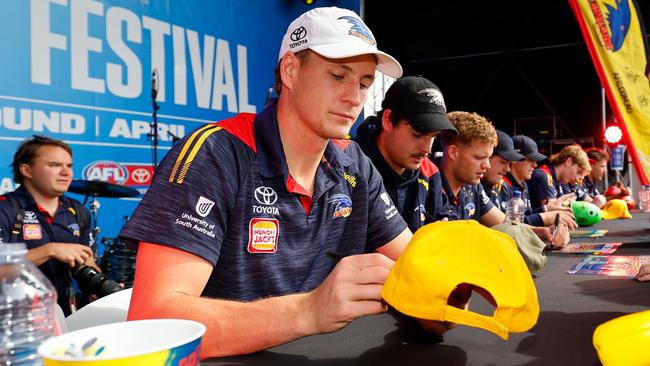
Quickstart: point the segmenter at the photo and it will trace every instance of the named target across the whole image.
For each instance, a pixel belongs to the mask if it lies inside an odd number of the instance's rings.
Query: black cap
[[[527,158],[536,162],[540,162],[548,157],[542,154],[538,151],[537,145],[534,140],[527,136],[523,135],[517,135],[512,138],[515,150],[521,153]]]
[[[412,127],[417,131],[423,133],[445,130],[449,130],[458,133],[456,129],[447,117],[443,95],[437,86],[430,81],[422,77],[416,76],[409,76],[398,79],[394,82],[387,91],[382,104],[382,109],[389,109],[397,112],[403,115]]]
[[[502,157],[508,161],[520,161],[525,160],[525,156],[516,151],[514,147],[512,138],[504,132],[496,129],[498,139],[498,143],[493,153]]]

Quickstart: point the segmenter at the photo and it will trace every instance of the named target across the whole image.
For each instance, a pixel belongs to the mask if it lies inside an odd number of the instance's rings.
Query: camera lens
[[[82,291],[94,294],[101,298],[112,293],[122,290],[118,283],[112,280],[105,275],[86,265],[82,265],[72,269],[73,277]]]

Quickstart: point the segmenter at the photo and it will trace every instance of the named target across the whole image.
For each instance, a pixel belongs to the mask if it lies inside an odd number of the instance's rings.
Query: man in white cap
[[[136,275],[128,319],[173,317],[198,320],[208,326],[201,350],[202,358],[254,352],[312,334],[336,331],[358,317],[388,310],[379,295],[391,267],[412,236],[386,192],[380,176],[355,142],[343,140],[362,109],[377,69],[394,78],[401,77],[401,67],[395,59],[378,50],[372,33],[354,12],[332,7],[309,10],[290,24],[282,42],[276,74],[276,91],[279,97],[258,114],[241,113],[234,118],[201,127],[175,145],[158,168],[153,184],[119,236],[139,244]],[[331,257],[344,256],[339,262]]]

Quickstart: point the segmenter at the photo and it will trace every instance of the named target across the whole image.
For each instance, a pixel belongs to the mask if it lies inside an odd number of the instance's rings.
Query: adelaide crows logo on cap
[[[337,19],[347,20],[352,26],[349,30],[349,34],[358,37],[366,42],[371,45],[375,45],[376,41],[373,36],[369,29],[363,23],[359,18],[351,16],[342,16]]]
[[[446,110],[446,105],[445,107],[444,99],[442,94],[439,90],[432,88],[426,88],[419,91],[418,90],[418,94],[424,94],[429,97],[431,97],[429,103],[432,103],[440,106]]]

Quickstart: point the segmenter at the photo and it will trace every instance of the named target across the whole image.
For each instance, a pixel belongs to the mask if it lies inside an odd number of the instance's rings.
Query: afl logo
[[[83,179],[90,180],[97,180],[117,184],[123,184],[128,178],[128,170],[123,165],[114,161],[104,160],[102,161],[95,161],[85,166],[82,172]]]
[[[277,194],[271,187],[260,186],[255,190],[254,195],[258,203],[266,205],[273,205],[277,200]]]
[[[295,42],[296,41],[298,41],[302,39],[306,36],[307,32],[305,28],[301,26],[293,31],[290,36],[290,39]]]

